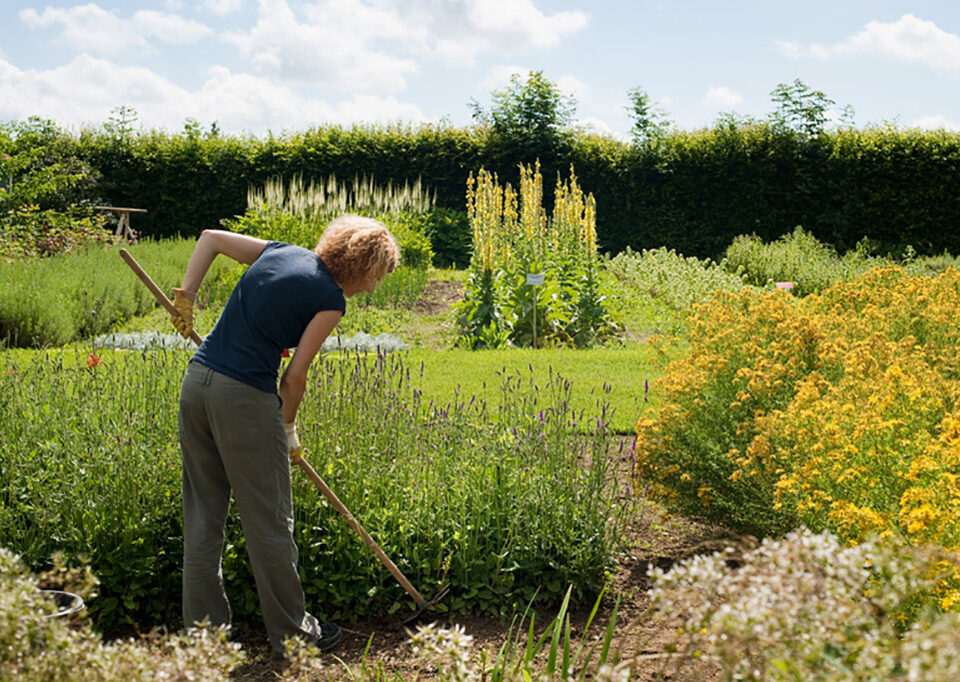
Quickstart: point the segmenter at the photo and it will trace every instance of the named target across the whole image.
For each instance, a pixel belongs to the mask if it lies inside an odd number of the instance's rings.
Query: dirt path
[[[415,302],[413,308],[414,312],[423,315],[437,315],[447,312],[454,303],[463,299],[465,287],[462,282],[443,280],[429,280],[426,285],[419,300]]]

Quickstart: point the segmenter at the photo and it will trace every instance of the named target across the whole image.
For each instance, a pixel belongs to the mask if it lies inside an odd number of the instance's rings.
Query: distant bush
[[[31,118],[24,122],[0,124],[0,261],[33,256],[48,256],[112,242],[112,235],[103,229],[106,217],[92,210],[93,188],[100,175],[88,163],[78,158],[72,144],[53,123]]]
[[[878,246],[865,238],[854,249],[841,255],[830,245],[819,240],[798,225],[792,233],[766,243],[754,234],[737,236],[726,250],[722,263],[729,272],[737,274],[747,283],[768,288],[777,282],[792,282],[793,292],[801,296],[820,292],[838,282],[850,281],[876,267],[895,264],[902,265],[908,273],[924,276],[935,276],[947,269],[960,267],[960,259],[945,252],[939,255],[917,256],[916,250],[909,244],[903,245],[896,255],[875,255],[871,252]]]
[[[31,117],[25,121],[0,123],[0,223],[9,212],[31,206],[41,211],[66,211],[69,207],[94,204],[94,188],[101,175],[82,156],[71,136],[63,132],[53,122]]]
[[[793,232],[768,243],[754,235],[743,235],[736,237],[725,252],[724,259],[728,271],[740,273],[745,282],[762,287],[778,282],[793,282],[793,293],[801,296],[819,292],[838,282],[851,280],[873,268],[892,263],[890,259],[868,255],[862,247],[840,256],[833,247],[820,241],[798,225]]]
[[[146,313],[157,305],[151,293],[144,287],[112,248],[92,248],[85,251],[36,260],[22,260],[0,265],[0,340],[10,345],[25,347],[50,347],[106,333],[114,326],[133,316]],[[172,240],[163,242],[147,242],[127,247],[162,289],[168,292],[180,282],[195,240]],[[199,296],[202,305],[214,299],[225,301],[237,273],[226,262],[214,262]]]
[[[939,255],[922,256],[907,260],[904,264],[905,270],[910,273],[922,276],[936,276],[948,269],[955,269],[960,268],[960,256],[954,256],[946,252]]]
[[[95,213],[89,208],[71,207],[64,211],[52,209],[42,210],[34,205],[27,205],[10,211],[0,219],[0,261],[35,256],[50,256],[116,243],[117,239],[104,228],[106,220],[104,215]]]

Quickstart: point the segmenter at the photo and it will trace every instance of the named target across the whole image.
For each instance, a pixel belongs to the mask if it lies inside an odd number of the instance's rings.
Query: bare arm
[[[262,252],[267,242],[247,235],[243,235],[222,230],[213,230],[209,229],[203,231],[192,253],[185,272],[181,287],[188,292],[196,293],[204,277],[215,257],[219,254],[223,254],[241,263],[252,264]]]
[[[295,352],[280,381],[279,394],[283,404],[282,409],[284,422],[288,424],[293,423],[305,390],[307,373],[310,365],[323,343],[332,331],[342,316],[341,311],[330,310],[317,313],[306,328],[298,344]]]

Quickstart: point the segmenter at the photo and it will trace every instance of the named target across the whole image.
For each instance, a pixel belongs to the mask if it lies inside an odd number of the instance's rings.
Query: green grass
[[[615,433],[630,434],[641,412],[656,405],[655,390],[648,393],[645,400],[644,381],[652,383],[661,373],[668,359],[667,355],[660,356],[651,344],[632,348],[576,350],[562,349],[519,349],[476,351],[460,350],[434,351],[415,349],[407,352],[407,364],[414,372],[423,364],[423,377],[419,381],[426,397],[441,403],[450,402],[457,393],[482,397],[494,406],[501,401],[500,388],[502,375],[531,376],[539,383],[546,382],[552,373],[561,376],[572,384],[572,407],[591,419],[599,416],[598,403],[609,404],[607,420]]]

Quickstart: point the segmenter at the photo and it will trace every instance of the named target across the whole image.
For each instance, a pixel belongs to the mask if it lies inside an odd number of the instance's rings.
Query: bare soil
[[[429,280],[419,300],[415,302],[413,308],[414,312],[423,315],[435,315],[447,312],[453,304],[463,298],[465,288],[462,282],[442,280]]]

